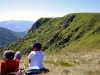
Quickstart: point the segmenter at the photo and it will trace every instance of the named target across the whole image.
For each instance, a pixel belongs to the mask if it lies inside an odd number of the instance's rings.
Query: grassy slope
[[[64,55],[60,53],[55,53],[57,54],[53,53],[49,53],[51,54],[45,53],[44,63],[43,63],[46,69],[49,69],[50,72],[41,74],[42,75],[100,75],[100,50],[91,50],[93,51],[89,51],[75,52],[77,53],[73,52],[68,52],[65,54]],[[22,65],[25,64],[26,68],[27,71],[28,67],[28,60],[26,56],[27,55],[24,55],[21,61],[21,63],[20,67],[24,66]]]
[[[99,14],[93,13],[95,14],[91,13],[87,13],[83,14],[82,13],[80,14],[70,14],[60,18],[42,18],[40,19],[35,23],[34,24],[30,30],[27,36],[21,39],[20,40],[13,43],[6,47],[5,49],[12,49],[16,51],[16,50],[20,50],[22,52],[27,53],[25,52],[30,52],[31,48],[30,50],[30,46],[33,42],[37,41],[40,41],[43,45],[42,51],[43,50],[49,51],[68,50],[79,50],[88,49],[88,50],[93,48],[96,49],[100,48],[100,37],[99,39],[100,35],[100,14],[98,13]]]

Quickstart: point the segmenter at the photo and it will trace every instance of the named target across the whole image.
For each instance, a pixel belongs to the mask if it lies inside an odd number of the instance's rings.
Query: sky
[[[65,15],[72,13],[81,13],[85,12],[88,13],[86,12],[90,13],[88,12],[95,13],[100,13],[100,0],[0,0],[0,21],[13,20],[23,20],[34,21],[34,22],[38,19],[42,17],[63,17]]]

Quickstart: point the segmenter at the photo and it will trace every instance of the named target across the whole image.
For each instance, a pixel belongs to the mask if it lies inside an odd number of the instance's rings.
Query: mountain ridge
[[[7,20],[9,21],[4,21],[0,22],[0,27],[1,27],[11,30],[15,32],[22,32],[30,29],[33,23],[32,21],[28,21],[20,20]]]
[[[0,27],[0,48],[4,47],[5,45],[9,45],[8,44],[21,38],[21,36],[17,34],[17,33],[5,28]]]
[[[17,51],[18,50],[24,53],[30,52],[31,51],[31,47],[30,46],[33,42],[38,41],[40,41],[42,44],[43,45],[42,50],[45,51],[54,51],[67,50],[65,51],[70,50],[78,50],[85,49],[83,50],[88,49],[88,50],[91,49],[100,48],[100,24],[99,26],[100,22],[100,13],[77,13],[73,14],[69,14],[64,16],[65,17],[55,18],[41,18],[35,22],[29,31],[26,37],[23,38],[11,44],[4,48],[5,49],[14,49],[14,51]],[[17,47],[16,44],[17,44],[18,44]],[[16,47],[15,49],[15,45]]]

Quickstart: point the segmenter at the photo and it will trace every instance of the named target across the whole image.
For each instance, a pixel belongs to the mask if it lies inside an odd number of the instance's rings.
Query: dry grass
[[[100,75],[100,50],[95,50],[97,51],[93,50],[95,51],[86,51],[75,53],[74,52],[72,53],[69,52],[65,54],[61,54],[59,53],[55,55],[55,52],[54,54],[50,54],[46,53],[48,54],[45,53],[44,64],[45,68],[49,69],[50,71],[50,72],[42,74],[40,75]],[[27,58],[24,54],[22,61],[21,59],[21,65],[24,64],[26,65],[26,70],[28,67],[28,63]]]

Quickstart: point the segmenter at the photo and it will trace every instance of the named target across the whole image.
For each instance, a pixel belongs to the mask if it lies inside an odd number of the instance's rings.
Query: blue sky
[[[70,13],[74,13],[87,12],[93,12],[91,13],[95,12],[99,13],[100,11],[100,0],[0,0],[0,21],[9,20],[26,20],[35,21],[41,17],[60,17]]]

